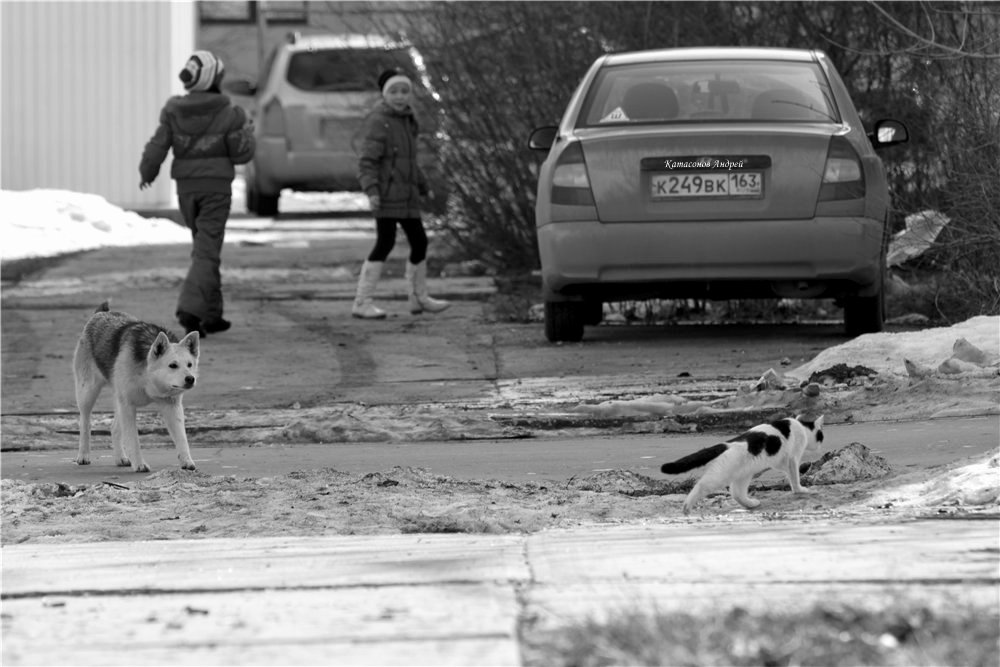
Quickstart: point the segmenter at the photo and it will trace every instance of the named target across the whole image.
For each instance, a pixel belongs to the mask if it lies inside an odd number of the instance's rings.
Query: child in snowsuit
[[[159,126],[145,147],[139,168],[141,178],[140,189],[145,189],[154,181],[169,149],[173,151],[171,176],[176,182],[180,211],[193,239],[190,267],[182,287],[176,309],[177,319],[187,332],[198,331],[201,336],[230,329],[231,323],[223,318],[223,301],[220,270],[222,245],[231,204],[231,184],[235,176],[234,165],[247,163],[252,159],[256,146],[251,122],[243,109],[235,105],[219,89],[225,71],[222,61],[208,51],[194,51],[179,76],[188,94],[168,99],[160,114]]]
[[[369,319],[383,319],[387,314],[375,305],[372,298],[385,261],[394,246],[397,224],[404,230],[411,252],[406,267],[409,309],[414,315],[423,311],[434,313],[442,311],[450,305],[447,301],[432,298],[428,295],[426,257],[428,241],[421,218],[420,196],[431,196],[427,182],[417,163],[417,146],[418,126],[412,107],[413,82],[401,68],[383,71],[378,80],[382,98],[366,119],[362,131],[359,166],[359,178],[362,189],[367,194],[376,223],[377,242],[362,267],[352,311],[354,317]]]

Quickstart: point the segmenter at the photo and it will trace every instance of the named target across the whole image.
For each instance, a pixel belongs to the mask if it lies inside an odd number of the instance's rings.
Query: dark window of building
[[[291,1],[284,0],[277,2],[260,2],[265,12],[265,18],[269,24],[308,24],[308,3],[304,1]]]
[[[201,23],[252,23],[256,21],[255,10],[257,2],[250,2],[212,1],[202,0],[197,3]]]
[[[304,1],[261,2],[252,0],[240,2],[228,0],[199,0],[197,4],[200,22],[204,24],[223,23],[246,23],[253,24],[257,22],[258,12],[263,11],[266,22],[270,24],[308,24],[308,3]]]

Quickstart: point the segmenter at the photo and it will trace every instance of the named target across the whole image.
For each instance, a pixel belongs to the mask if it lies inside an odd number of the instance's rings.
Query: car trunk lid
[[[779,126],[740,124],[694,128],[688,125],[665,129],[661,126],[648,130],[580,130],[577,137],[581,140],[595,202],[601,222],[658,222],[702,220],[807,218],[813,215],[823,175],[830,137],[838,132],[839,126],[818,123]]]

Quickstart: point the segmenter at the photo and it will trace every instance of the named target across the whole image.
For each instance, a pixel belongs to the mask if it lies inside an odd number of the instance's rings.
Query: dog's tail
[[[95,309],[94,313],[105,312],[110,312],[110,299],[106,299]]]
[[[668,474],[680,474],[705,465],[725,452],[729,447],[725,444],[719,444],[703,449],[672,462],[661,465],[661,472]]]

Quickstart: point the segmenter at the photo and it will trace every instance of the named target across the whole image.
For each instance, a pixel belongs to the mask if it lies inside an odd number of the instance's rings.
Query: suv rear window
[[[817,63],[770,61],[713,61],[668,62],[606,67],[597,74],[586,97],[578,122],[579,127],[659,122],[715,122],[722,121],[837,122],[839,117],[826,77]]]
[[[413,61],[406,49],[385,50],[387,49],[332,49],[298,52],[291,55],[286,78],[290,84],[304,91],[326,92],[333,91],[377,91],[377,77],[383,70],[393,66],[402,66],[411,71],[413,70]]]

